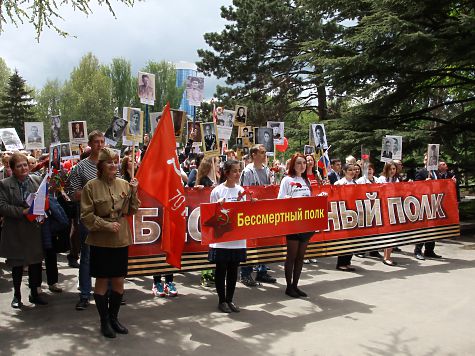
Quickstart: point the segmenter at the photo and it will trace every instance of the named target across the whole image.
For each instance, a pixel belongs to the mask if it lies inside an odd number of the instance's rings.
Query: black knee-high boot
[[[123,295],[115,291],[111,291],[110,295],[109,304],[109,310],[110,324],[114,330],[118,333],[123,334],[128,334],[128,329],[120,323],[118,319],[118,315],[120,308]]]
[[[112,329],[110,322],[108,306],[108,299],[106,295],[94,294],[94,298],[97,309],[100,316],[101,328],[101,333],[106,337],[111,338],[115,338],[116,336],[114,329]]]

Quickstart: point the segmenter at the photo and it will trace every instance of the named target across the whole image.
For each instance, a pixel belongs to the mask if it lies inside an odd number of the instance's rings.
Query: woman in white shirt
[[[379,178],[379,183],[395,183],[400,181],[397,177],[397,165],[392,161],[388,161],[390,162],[386,162],[381,175]],[[384,254],[383,263],[389,266],[395,266],[398,264],[391,259],[391,255],[393,248],[384,248]]]
[[[301,273],[304,258],[308,243],[314,231],[288,235],[286,236],[287,244],[287,252],[285,264],[285,275],[287,287],[285,293],[289,296],[296,298],[301,297],[305,297],[308,295],[297,287]],[[307,178],[307,162],[305,156],[300,153],[295,153],[290,160],[289,165],[288,175],[282,179],[278,195],[278,199],[287,198],[307,197],[311,196],[311,191],[310,184]]]
[[[236,241],[209,244],[209,248],[208,261],[216,263],[215,276],[215,283],[216,289],[219,299],[218,309],[225,313],[240,312],[239,308],[233,303],[233,298],[237,280],[239,263],[246,261],[246,240],[240,240]],[[240,163],[235,160],[227,160],[224,164],[222,170],[221,179],[225,181],[213,189],[210,196],[210,202],[233,202],[241,200],[245,200],[245,196],[240,197],[244,189],[238,184],[240,177]]]
[[[355,184],[354,178],[355,172],[355,166],[351,163],[346,163],[342,166],[342,170],[344,174],[344,177],[337,181],[334,185],[346,185]],[[344,255],[338,256],[336,269],[341,271],[350,272],[355,271],[355,268],[351,266],[351,261],[353,254]]]

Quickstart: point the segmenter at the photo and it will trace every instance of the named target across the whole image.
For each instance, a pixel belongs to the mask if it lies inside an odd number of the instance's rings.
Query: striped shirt
[[[76,166],[74,166],[68,178],[68,186],[67,191],[68,195],[72,198],[75,192],[83,189],[87,182],[93,179],[97,178],[97,164],[88,158],[81,160]]]

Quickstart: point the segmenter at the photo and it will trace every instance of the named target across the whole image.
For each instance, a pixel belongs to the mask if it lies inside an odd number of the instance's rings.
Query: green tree
[[[68,6],[86,15],[92,14],[92,10],[90,6],[91,0],[49,0],[33,1],[11,0],[0,1],[0,34],[5,24],[12,24],[17,26],[26,22],[33,25],[37,34],[36,36],[38,40],[45,26],[54,30],[64,37],[69,34],[57,26],[56,22],[63,19],[60,13],[60,7],[63,9]],[[96,0],[101,7],[105,5],[115,18],[115,14],[110,0]],[[134,0],[119,0],[117,1],[128,6],[134,6]]]
[[[2,96],[6,87],[8,83],[8,81],[11,75],[11,71],[8,67],[4,59],[0,57],[0,97]]]
[[[136,95],[136,90],[134,93],[134,79],[132,76],[130,61],[123,58],[113,58],[112,63],[108,66],[104,67],[105,72],[111,80],[112,90],[112,99],[115,106],[118,110],[119,116],[122,115],[122,111],[123,107],[128,107],[132,105]]]
[[[77,120],[86,120],[88,124],[88,130],[97,129],[105,131],[109,124],[114,112],[114,105],[111,96],[112,87],[111,80],[105,73],[97,58],[91,53],[87,53],[81,60],[78,67],[74,68],[69,79],[64,86],[62,104],[64,108],[62,115],[63,127],[65,122]]]
[[[10,76],[8,84],[2,99],[2,103],[0,107],[0,127],[11,127],[15,128],[20,138],[24,138],[24,121],[32,121],[34,117],[33,104],[31,96],[31,91],[26,90],[26,81],[19,75],[16,69],[13,74]]]
[[[280,107],[280,116],[291,110],[315,110],[323,120],[327,117],[326,90],[323,74],[318,64],[300,60],[298,57],[301,53],[301,44],[311,39],[319,38],[331,40],[335,36],[333,24],[324,22],[319,14],[308,10],[303,1],[283,0],[235,0],[232,6],[221,8],[221,17],[228,21],[224,30],[218,33],[206,33],[204,37],[206,42],[213,50],[197,50],[201,60],[197,63],[199,71],[209,75],[213,74],[219,78],[226,78],[226,83],[231,86],[226,94],[233,98],[240,99],[247,98],[254,102],[269,102]]]
[[[57,80],[48,80],[44,86],[36,96],[36,102],[35,111],[37,119],[44,123],[45,131],[45,140],[49,140],[52,139],[48,136],[51,130],[45,129],[50,127],[51,123],[51,116],[55,115],[59,115],[66,111],[63,104],[63,94],[64,86]],[[61,137],[68,137],[67,125],[63,124],[61,128]]]

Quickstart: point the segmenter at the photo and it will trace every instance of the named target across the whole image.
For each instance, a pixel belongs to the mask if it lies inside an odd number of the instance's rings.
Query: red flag
[[[181,269],[181,257],[185,242],[185,230],[186,226],[185,217],[185,203],[184,188],[182,182],[180,166],[176,153],[176,147],[173,123],[169,103],[167,103],[141,164],[136,176],[139,182],[139,188],[152,197],[158,200],[163,206],[162,250],[166,252],[167,263]]]

